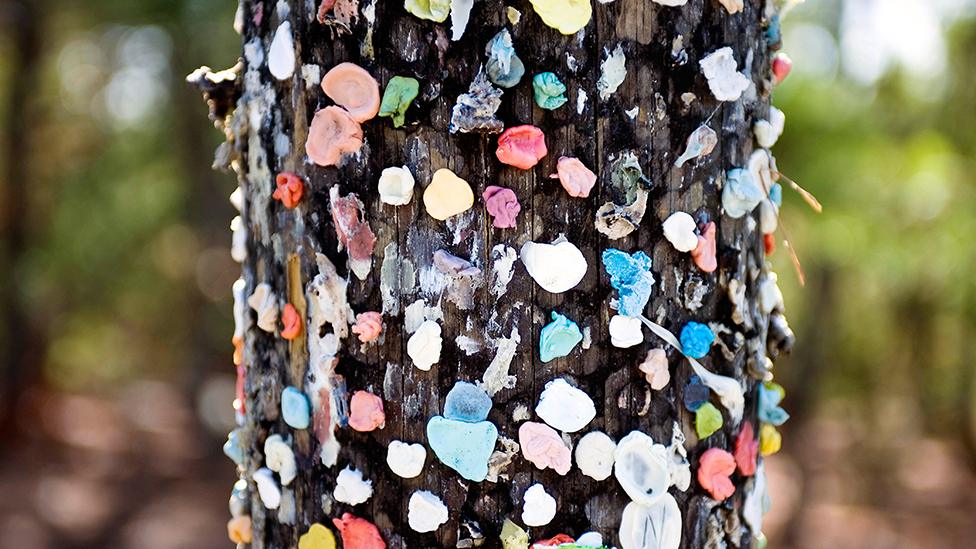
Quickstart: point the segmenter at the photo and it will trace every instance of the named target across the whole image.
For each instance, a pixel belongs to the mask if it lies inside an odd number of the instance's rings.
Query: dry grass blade
[[[818,213],[822,213],[823,208],[821,204],[813,194],[806,190],[794,181],[780,172],[777,172],[777,175],[788,182],[793,190],[797,192],[812,209]]]

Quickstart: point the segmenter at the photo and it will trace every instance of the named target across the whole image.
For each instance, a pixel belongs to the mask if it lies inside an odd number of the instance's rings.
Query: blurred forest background
[[[232,423],[231,286],[240,269],[229,257],[232,177],[209,169],[220,134],[207,122],[205,105],[182,77],[202,63],[221,68],[234,64],[241,45],[231,26],[236,6],[231,0],[0,0],[0,415],[0,546],[20,548],[210,548],[226,546],[227,496],[236,475],[219,448]],[[788,191],[782,217],[806,270],[807,287],[800,287],[783,246],[773,257],[798,341],[793,356],[777,362],[777,379],[788,389],[784,451],[768,461],[775,507],[767,519],[770,547],[809,548],[972,547],[972,518],[976,510],[976,279],[976,177],[976,3],[972,0],[808,0],[784,21],[785,49],[795,60],[794,73],[775,91],[775,104],[787,113],[787,131],[775,149],[780,170],[818,195],[826,210],[817,216]]]

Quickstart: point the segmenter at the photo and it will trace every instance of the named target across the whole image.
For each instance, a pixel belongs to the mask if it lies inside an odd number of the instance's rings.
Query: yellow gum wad
[[[435,172],[431,182],[425,190],[423,196],[423,201],[428,214],[435,219],[442,221],[468,210],[473,206],[474,200],[473,192],[469,184],[448,169],[442,168]]]
[[[532,6],[545,24],[558,30],[563,34],[568,35],[574,34],[587,25],[591,18],[592,12],[590,0],[531,0]]]
[[[300,537],[298,545],[298,549],[336,549],[336,543],[335,538],[331,530],[320,524],[313,524],[305,534]]]

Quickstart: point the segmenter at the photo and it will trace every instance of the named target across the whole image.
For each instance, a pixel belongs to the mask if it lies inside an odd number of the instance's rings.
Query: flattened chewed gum
[[[493,226],[496,228],[512,228],[516,227],[516,218],[521,209],[515,192],[510,189],[497,186],[487,186],[482,196],[485,202],[486,209],[493,219]]]
[[[360,343],[367,343],[376,340],[383,330],[382,313],[369,311],[362,313],[356,314],[356,323],[352,328],[352,332],[357,335]]]
[[[284,327],[281,331],[281,336],[287,340],[292,340],[298,337],[302,331],[302,319],[295,307],[290,303],[285,305],[283,310],[281,319]]]
[[[302,180],[298,175],[288,172],[281,172],[276,177],[276,189],[272,195],[273,198],[281,201],[285,207],[290,209],[296,207],[303,195],[304,187]]]
[[[519,429],[519,443],[525,458],[541,470],[551,468],[561,475],[566,475],[571,467],[571,452],[554,429],[544,424],[530,421],[522,424]]]
[[[496,156],[500,162],[522,169],[528,170],[535,166],[547,153],[544,134],[541,129],[531,125],[523,125],[506,129],[498,138],[498,148],[496,152]]]
[[[345,62],[337,65],[328,71],[322,78],[321,86],[326,95],[347,111],[354,120],[361,123],[374,118],[379,111],[381,100],[378,82],[363,68],[353,63]]]
[[[382,398],[367,391],[356,391],[353,395],[350,402],[349,422],[349,426],[355,430],[361,432],[369,432],[384,426],[385,422],[385,415]]]
[[[577,158],[562,156],[557,162],[557,173],[550,175],[550,178],[558,178],[562,186],[570,196],[583,198],[588,197],[597,180],[597,176]]]
[[[311,123],[306,143],[306,153],[309,159],[316,164],[324,167],[337,165],[343,154],[352,154],[358,152],[363,143],[363,133],[360,125],[345,109],[335,106],[330,106],[316,111]]]
[[[341,519],[337,518],[333,519],[333,524],[339,529],[343,543],[343,547],[359,549],[385,549],[386,545],[381,536],[376,526],[367,520],[355,516],[347,512],[342,515]]]
[[[715,271],[717,267],[716,248],[716,226],[714,222],[709,222],[704,231],[704,235],[698,236],[698,246],[690,252],[695,263],[703,272],[710,273]]]
[[[729,478],[736,469],[736,463],[732,454],[719,448],[710,448],[703,453],[699,461],[698,478],[700,484],[710,495],[713,499],[720,502],[725,500],[735,492],[735,487]]]

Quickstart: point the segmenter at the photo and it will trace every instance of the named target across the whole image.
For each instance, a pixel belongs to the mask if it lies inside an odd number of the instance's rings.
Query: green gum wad
[[[696,432],[700,440],[706,438],[720,429],[723,424],[723,418],[720,411],[710,402],[707,402],[696,411]]]
[[[419,91],[419,82],[415,79],[410,77],[394,76],[388,83],[383,96],[379,112],[379,116],[392,117],[393,121],[394,127],[398,128],[404,125],[405,119],[405,114],[410,105],[417,96]]]

